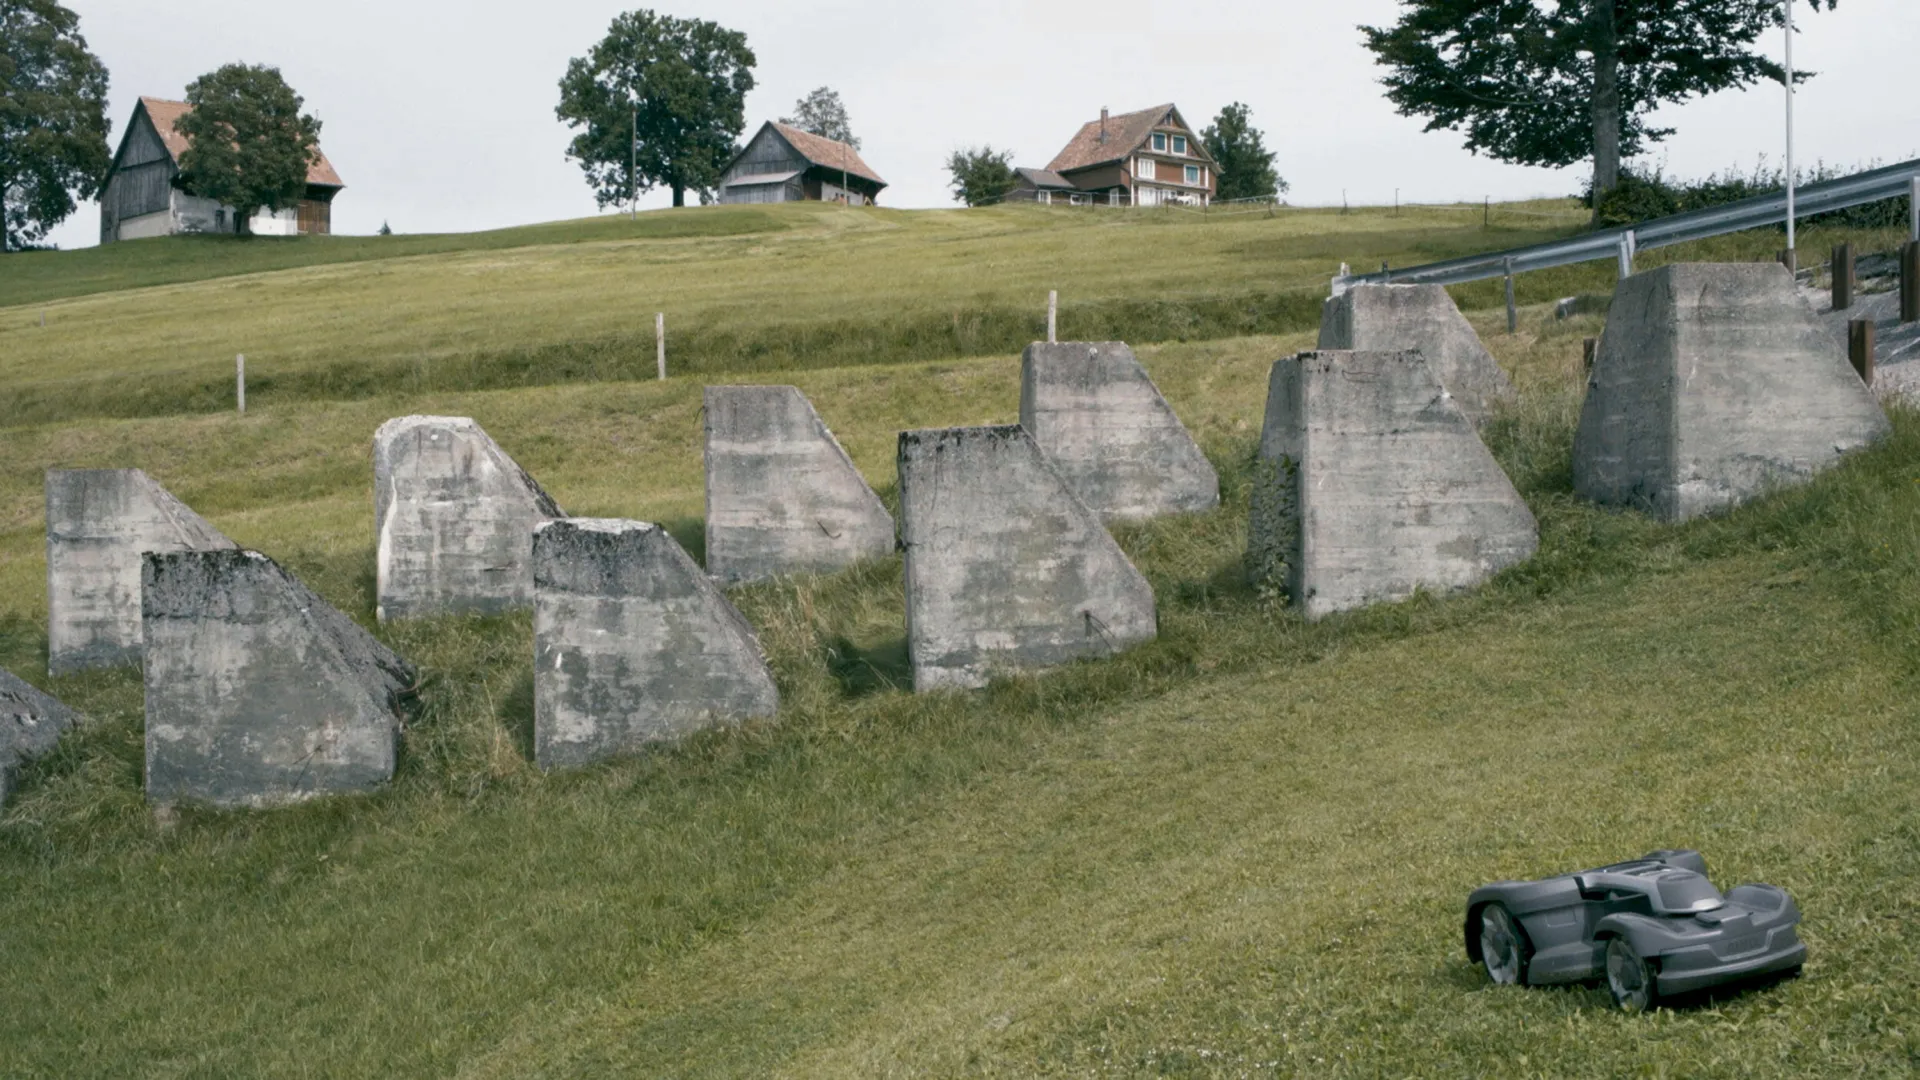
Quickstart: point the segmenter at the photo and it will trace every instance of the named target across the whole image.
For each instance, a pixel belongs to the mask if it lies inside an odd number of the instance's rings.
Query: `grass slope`
[[[235,354],[248,356],[249,404],[375,399],[425,391],[461,391],[646,378],[655,372],[653,313],[666,312],[671,371],[712,377],[1010,353],[1042,334],[1047,290],[1062,292],[1061,337],[1153,343],[1300,332],[1315,328],[1327,282],[1339,265],[1410,264],[1565,235],[1585,220],[1573,202],[1505,208],[1488,230],[1475,215],[1443,210],[1291,211],[1280,214],[1117,213],[1009,207],[972,211],[870,211],[809,204],[764,208],[712,207],[642,215],[639,222],[594,222],[447,238],[243,242],[178,238],[0,260],[0,297],[28,287],[82,294],[98,285],[152,281],[152,286],[0,308],[0,427],[91,417],[155,416],[231,409]],[[1522,303],[1611,287],[1611,267],[1598,264],[1522,277]],[[1778,240],[1756,233],[1649,256],[1768,259]],[[1460,290],[1468,307],[1499,304],[1498,282]],[[230,271],[281,257],[313,264],[258,274]],[[418,251],[423,253],[337,263],[330,256]],[[1876,248],[1871,236],[1848,234],[1864,251]]]
[[[1920,415],[1897,414],[1895,439],[1816,482],[1720,519],[1670,529],[1573,500],[1568,455],[1586,321],[1530,318],[1521,336],[1488,336],[1526,393],[1488,437],[1543,523],[1542,554],[1474,595],[1410,602],[1307,624],[1240,583],[1246,478],[1269,363],[1304,337],[1167,345],[1142,355],[1223,473],[1223,509],[1119,533],[1161,598],[1162,640],[1123,657],[967,694],[905,694],[898,561],[736,593],[766,643],[785,695],[781,721],[588,770],[543,776],[528,763],[532,656],[527,618],[430,620],[377,631],[431,675],[391,791],[266,814],[148,815],[140,801],[140,687],[129,672],[60,679],[50,686],[95,719],[39,765],[0,820],[0,1042],[13,1075],[1263,1075],[1864,1075],[1920,1066],[1920,950],[1909,933],[1920,876],[1920,773],[1912,707],[1920,618]],[[665,518],[698,551],[698,382],[674,380],[349,402],[284,402],[258,414],[54,424],[7,430],[0,482],[0,663],[32,676],[44,660],[36,493],[42,465],[140,462],[234,536],[285,560],[330,600],[371,622],[367,440],[376,422],[406,407],[473,413],[573,511]],[[1492,991],[1459,951],[1459,904],[1470,887],[1678,844],[1704,848],[1719,880],[1768,879],[1801,899],[1812,956],[1803,980],[1638,1019],[1612,1013],[1598,990]],[[883,490],[898,427],[1013,418],[1018,367],[1004,358],[792,373]]]

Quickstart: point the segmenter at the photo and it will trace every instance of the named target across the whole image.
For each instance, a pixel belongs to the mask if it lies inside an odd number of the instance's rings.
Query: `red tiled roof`
[[[857,176],[882,186],[887,184],[862,159],[857,151],[847,144],[810,133],[794,127],[776,122],[768,122],[783,138],[787,140],[800,155],[814,165],[833,170],[843,170],[852,176]]]
[[[1109,116],[1105,122],[1106,140],[1101,140],[1102,120],[1088,121],[1046,167],[1048,172],[1063,173],[1123,160],[1144,145],[1153,129],[1177,117],[1176,107],[1170,103],[1135,112]],[[1198,160],[1210,161],[1197,138],[1190,141],[1190,154]]]
[[[188,103],[143,96],[139,100],[154,125],[163,143],[176,164],[189,145],[186,136],[175,130],[174,124],[192,108]],[[344,188],[344,183],[322,151],[309,168],[307,182],[311,184]]]

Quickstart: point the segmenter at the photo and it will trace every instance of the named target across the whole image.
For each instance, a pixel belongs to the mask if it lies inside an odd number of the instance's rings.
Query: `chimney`
[[[1108,127],[1109,111],[1107,107],[1103,105],[1100,115],[1100,126],[1099,143],[1104,145],[1108,137]]]

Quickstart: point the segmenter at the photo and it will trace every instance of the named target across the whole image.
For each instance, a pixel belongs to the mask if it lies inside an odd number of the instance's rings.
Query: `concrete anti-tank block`
[[[915,691],[982,686],[994,676],[1115,654],[1157,636],[1153,589],[1022,426],[1007,426],[902,432],[898,446],[908,635]]]
[[[1022,363],[1021,424],[1087,505],[1108,520],[1141,520],[1165,514],[1211,510],[1219,505],[1219,485],[1215,471],[1126,343],[1034,343],[1024,351]]]
[[[1475,430],[1474,424],[1440,384],[1421,353],[1313,352],[1278,361],[1273,367],[1252,497],[1249,528],[1249,568],[1257,579],[1284,583],[1293,602],[1313,618],[1375,602],[1405,600],[1417,589],[1448,590],[1473,587],[1499,570],[1532,557],[1538,546],[1537,522]]]
[[[727,583],[757,580],[785,574],[834,572],[860,560],[890,556],[896,545],[893,519],[800,390],[790,386],[710,386],[705,388],[706,572]]]
[[[531,536],[536,524],[565,515],[545,491],[469,417],[408,416],[388,421],[375,433],[374,446],[379,620],[462,613],[491,614],[532,605]]]
[[[327,794],[367,791],[389,781],[394,768],[400,707],[416,680],[411,666],[265,556],[248,550],[147,554],[143,567],[145,647],[146,785],[148,799],[158,805],[190,800],[221,806],[267,807]]]
[[[1497,401],[1514,393],[1509,380],[1442,285],[1365,285],[1354,287],[1325,303],[1317,346],[1320,351],[1388,352],[1421,351],[1434,376],[1475,424],[1486,421]]]
[[[141,657],[141,555],[146,552],[232,549],[232,542],[139,469],[48,470],[45,479],[50,674],[58,675],[85,669],[139,664]]]
[[[1890,424],[1840,349],[1796,291],[1786,268],[1770,264],[1675,264],[1631,276],[1619,283],[1589,381],[1573,452],[1576,492],[1601,504],[1642,508],[1670,522],[1728,509],[1779,485],[1803,480],[1888,433]]]
[[[534,532],[535,622],[535,754],[541,768],[582,765],[722,723],[773,715],[779,706],[776,685],[752,628],[687,553],[658,525],[623,520],[569,519],[545,523]]]
[[[0,668],[0,807],[4,805],[15,783],[19,766],[53,748],[63,733],[78,721],[78,715],[62,703],[5,670]]]

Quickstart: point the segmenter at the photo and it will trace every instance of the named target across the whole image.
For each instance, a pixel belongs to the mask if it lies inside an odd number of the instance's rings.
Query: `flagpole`
[[[1794,149],[1794,129],[1793,0],[1784,0],[1786,97],[1786,225],[1789,269],[1797,269],[1796,238],[1796,183]]]

